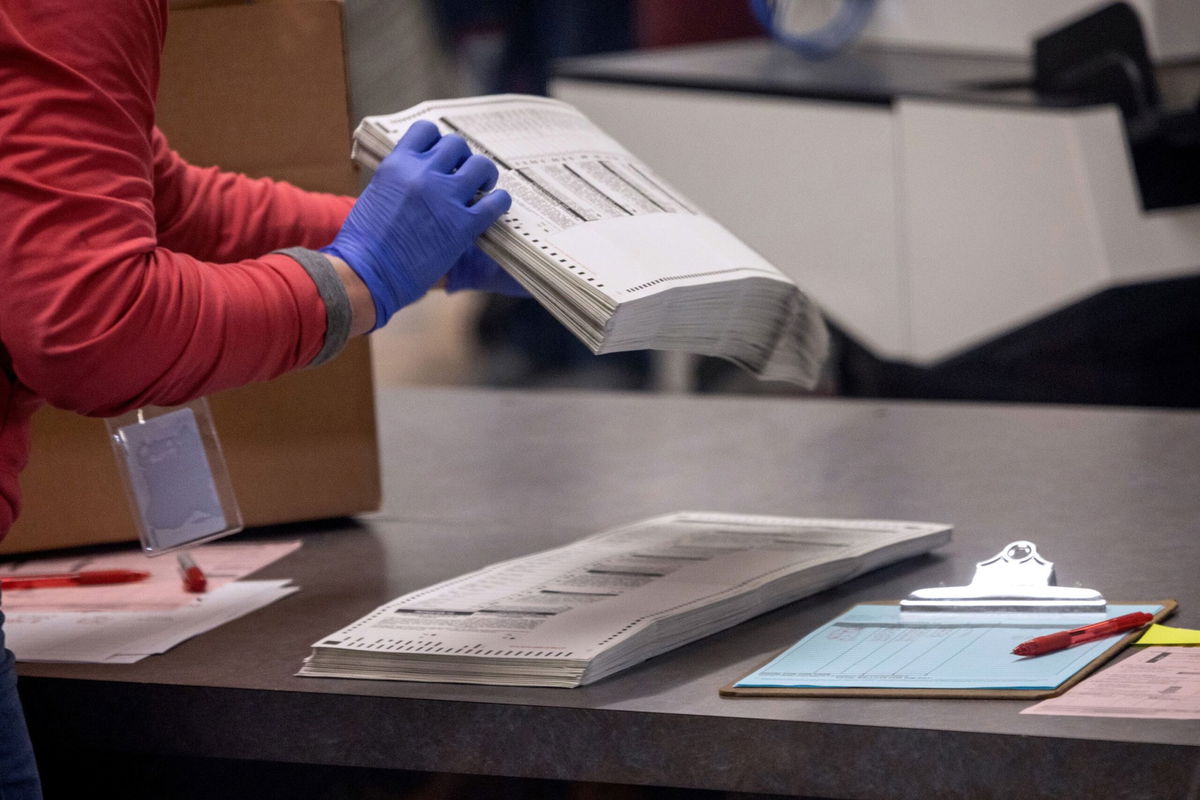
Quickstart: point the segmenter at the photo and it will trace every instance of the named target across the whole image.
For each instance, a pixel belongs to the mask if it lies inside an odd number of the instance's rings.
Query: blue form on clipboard
[[[994,614],[921,612],[919,620],[911,613],[901,616],[899,605],[864,604],[853,608],[808,635],[767,664],[735,683],[734,688],[1021,689],[1048,690],[1063,684],[1127,633],[1122,633],[1038,657],[1022,657],[1011,654],[1013,647],[1031,638],[1136,611],[1156,614],[1164,608],[1160,604],[1110,605],[1103,614]]]

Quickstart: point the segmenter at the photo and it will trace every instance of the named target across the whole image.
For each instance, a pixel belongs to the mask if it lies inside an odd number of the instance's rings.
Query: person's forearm
[[[264,252],[291,247],[317,248],[329,243],[339,230],[353,203],[353,198],[305,191],[283,182],[192,166],[171,150],[162,134],[156,128],[151,136],[154,149],[154,203],[159,245],[209,262],[222,263],[253,258]]]

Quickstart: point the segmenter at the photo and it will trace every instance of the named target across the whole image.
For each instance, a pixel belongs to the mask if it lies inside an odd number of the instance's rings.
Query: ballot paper
[[[1060,696],[1048,699],[1022,710],[1022,714],[1191,720],[1200,719],[1200,648],[1151,647],[1135,651],[1127,658],[1087,678]]]
[[[193,603],[167,610],[59,612],[27,611],[5,611],[6,644],[18,661],[110,663],[133,663],[151,655],[164,652],[186,640],[270,604],[299,590],[284,579],[264,581],[235,581],[198,597]]]
[[[927,551],[950,540],[951,527],[935,523],[779,517],[681,511],[604,531],[568,545],[505,562],[402,596],[315,643],[299,675],[535,686],[572,687],[592,682],[644,660],[889,563]]]
[[[426,102],[393,115],[366,117],[355,132],[352,156],[363,165],[375,168],[416,119],[435,122],[443,132],[462,134],[474,151],[489,156],[501,170],[498,186],[512,194],[512,208],[480,238],[480,245],[596,354],[639,349],[677,350],[725,358],[766,379],[784,380],[810,387],[816,382],[827,350],[827,333],[818,309],[793,281],[711,218],[572,106],[549,98],[521,95],[491,96]]]

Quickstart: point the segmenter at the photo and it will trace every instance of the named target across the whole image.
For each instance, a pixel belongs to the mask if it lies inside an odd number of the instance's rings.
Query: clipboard
[[[778,653],[741,677],[720,688],[719,692],[722,697],[742,698],[749,697],[852,697],[994,699],[1013,699],[1034,700],[1056,696],[1063,693],[1110,660],[1142,634],[1142,629],[1135,629],[1122,637],[1075,671],[1068,679],[1051,688],[1012,689],[1008,688],[928,688],[832,687],[740,687],[736,685],[779,657]],[[1160,622],[1173,614],[1177,607],[1176,600],[1169,599],[1140,603],[1114,603],[1114,605],[1160,606],[1153,614],[1152,624]],[[859,604],[865,606],[898,606],[899,602],[878,602]]]

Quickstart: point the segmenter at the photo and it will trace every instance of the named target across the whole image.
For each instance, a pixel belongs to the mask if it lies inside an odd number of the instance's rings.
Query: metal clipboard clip
[[[914,591],[900,603],[901,612],[1103,612],[1106,608],[1106,600],[1100,593],[1091,589],[1056,586],[1054,564],[1040,556],[1034,543],[1020,539],[1007,545],[997,555],[977,563],[974,576],[970,584],[965,586],[935,587]]]

